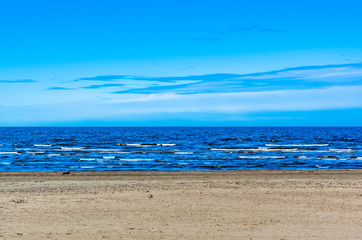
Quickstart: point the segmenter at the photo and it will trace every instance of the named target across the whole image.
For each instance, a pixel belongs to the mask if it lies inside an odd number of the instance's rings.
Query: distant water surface
[[[362,169],[362,127],[356,127],[211,127],[74,127],[45,127],[39,128],[16,127],[12,128],[0,128],[0,172],[11,171],[50,171],[121,170],[158,170],[162,171],[193,170],[211,170],[276,169]]]

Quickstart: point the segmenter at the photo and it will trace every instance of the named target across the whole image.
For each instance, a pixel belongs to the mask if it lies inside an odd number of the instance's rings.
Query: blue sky
[[[3,0],[0,7],[0,126],[203,126],[362,126],[362,32],[361,1],[292,1],[170,0],[166,1],[78,0],[31,1]]]

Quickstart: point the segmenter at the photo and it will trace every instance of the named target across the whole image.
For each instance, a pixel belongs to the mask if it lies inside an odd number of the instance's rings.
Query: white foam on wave
[[[172,143],[161,143],[161,146],[176,146],[176,144]]]
[[[60,147],[59,150],[64,151],[80,151],[84,150],[84,147]]]
[[[150,161],[154,161],[156,159],[119,159],[120,161],[133,162]]]
[[[94,161],[97,159],[95,158],[83,158],[79,159],[79,161]]]
[[[272,147],[325,147],[330,145],[328,144],[284,144],[286,145],[278,144],[265,144],[265,146]]]
[[[178,163],[178,165],[189,165],[191,163]]]
[[[287,157],[283,156],[238,156],[239,158],[244,159],[283,159]]]
[[[328,150],[300,150],[296,152],[303,153],[325,153],[330,151]]]
[[[319,159],[324,160],[343,160],[338,158],[339,157],[326,157],[326,156],[322,158]]]
[[[212,148],[209,150],[218,151],[226,151],[231,152],[236,151],[253,152],[298,152],[298,149],[294,148],[288,149],[274,149],[259,147],[259,148],[241,149],[224,149]]]
[[[352,153],[356,151],[352,149],[336,149],[316,150],[310,150],[306,149],[300,150],[296,148],[286,148],[288,149],[280,148],[271,148],[257,147],[259,148],[235,149],[212,148],[209,150],[215,151],[239,152],[237,151],[245,152],[277,152],[296,153],[320,153],[331,152],[342,153],[346,152],[347,153]]]
[[[148,144],[144,143],[127,143],[125,144],[118,144],[121,145],[131,146],[140,147],[147,147],[162,146],[174,146],[177,144],[173,143],[152,143]]]
[[[193,154],[193,152],[174,152],[174,154]]]
[[[216,148],[212,148],[209,150],[214,151],[230,151],[228,152],[237,151],[242,151],[242,149],[230,149]]]
[[[7,165],[11,165],[13,163],[5,162],[0,162],[0,164]]]
[[[117,152],[121,149],[108,149],[103,148],[99,149],[83,149],[87,151],[102,152]]]
[[[131,152],[129,152],[119,151],[124,149],[81,149],[84,151],[94,152],[105,153],[117,153],[126,154]]]
[[[35,147],[50,147],[54,145],[51,144],[34,144]]]
[[[143,145],[137,143],[135,144],[124,144],[127,146],[132,146],[139,147]]]
[[[238,156],[239,158],[244,159],[258,159],[261,157],[259,156]]]
[[[49,157],[58,156],[62,155],[60,154],[48,154]]]
[[[323,169],[331,168],[328,166],[315,165],[315,167]]]
[[[5,155],[9,155],[13,154],[18,155],[22,153],[19,152],[11,151],[9,152],[0,152],[0,154]]]
[[[108,159],[115,159],[117,157],[115,156],[104,156],[101,158]]]
[[[336,153],[341,152],[355,152],[355,150],[351,149],[329,149],[329,152],[338,152]]]
[[[41,151],[38,151],[34,152],[25,152],[33,155],[39,155],[37,154],[41,155],[39,154],[44,154],[46,153]]]
[[[335,157],[337,158],[322,158],[322,160],[326,160],[341,161],[347,161],[351,159],[343,158],[339,158]]]

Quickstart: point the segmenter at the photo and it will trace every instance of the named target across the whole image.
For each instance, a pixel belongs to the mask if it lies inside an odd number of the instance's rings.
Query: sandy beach
[[[362,171],[229,171],[222,172],[73,172],[69,174],[57,173],[0,173],[0,239],[249,239],[362,239]]]

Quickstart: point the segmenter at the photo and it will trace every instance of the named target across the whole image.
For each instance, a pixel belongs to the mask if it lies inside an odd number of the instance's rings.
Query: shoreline
[[[66,172],[62,171],[52,172],[0,172],[0,181],[6,181],[13,177],[15,179],[20,178],[17,180],[32,178],[39,178],[65,180],[65,181],[80,178],[88,179],[92,177],[96,179],[103,178],[107,178],[115,180],[124,180],[128,178],[166,178],[170,177],[183,178],[187,179],[196,177],[199,178],[211,178],[221,176],[228,178],[232,178],[235,177],[240,178],[253,177],[257,178],[267,176],[274,178],[281,178],[301,176],[315,178],[319,176],[325,176],[323,177],[333,176],[335,177],[347,175],[349,177],[362,179],[362,170],[311,170],[306,170],[237,170],[215,171],[72,171]]]
[[[0,239],[138,239],[309,239],[360,239],[362,232],[362,170],[243,170],[239,171],[180,171],[170,172],[148,171],[95,171],[73,172],[63,175],[63,172],[0,172],[0,216]]]

